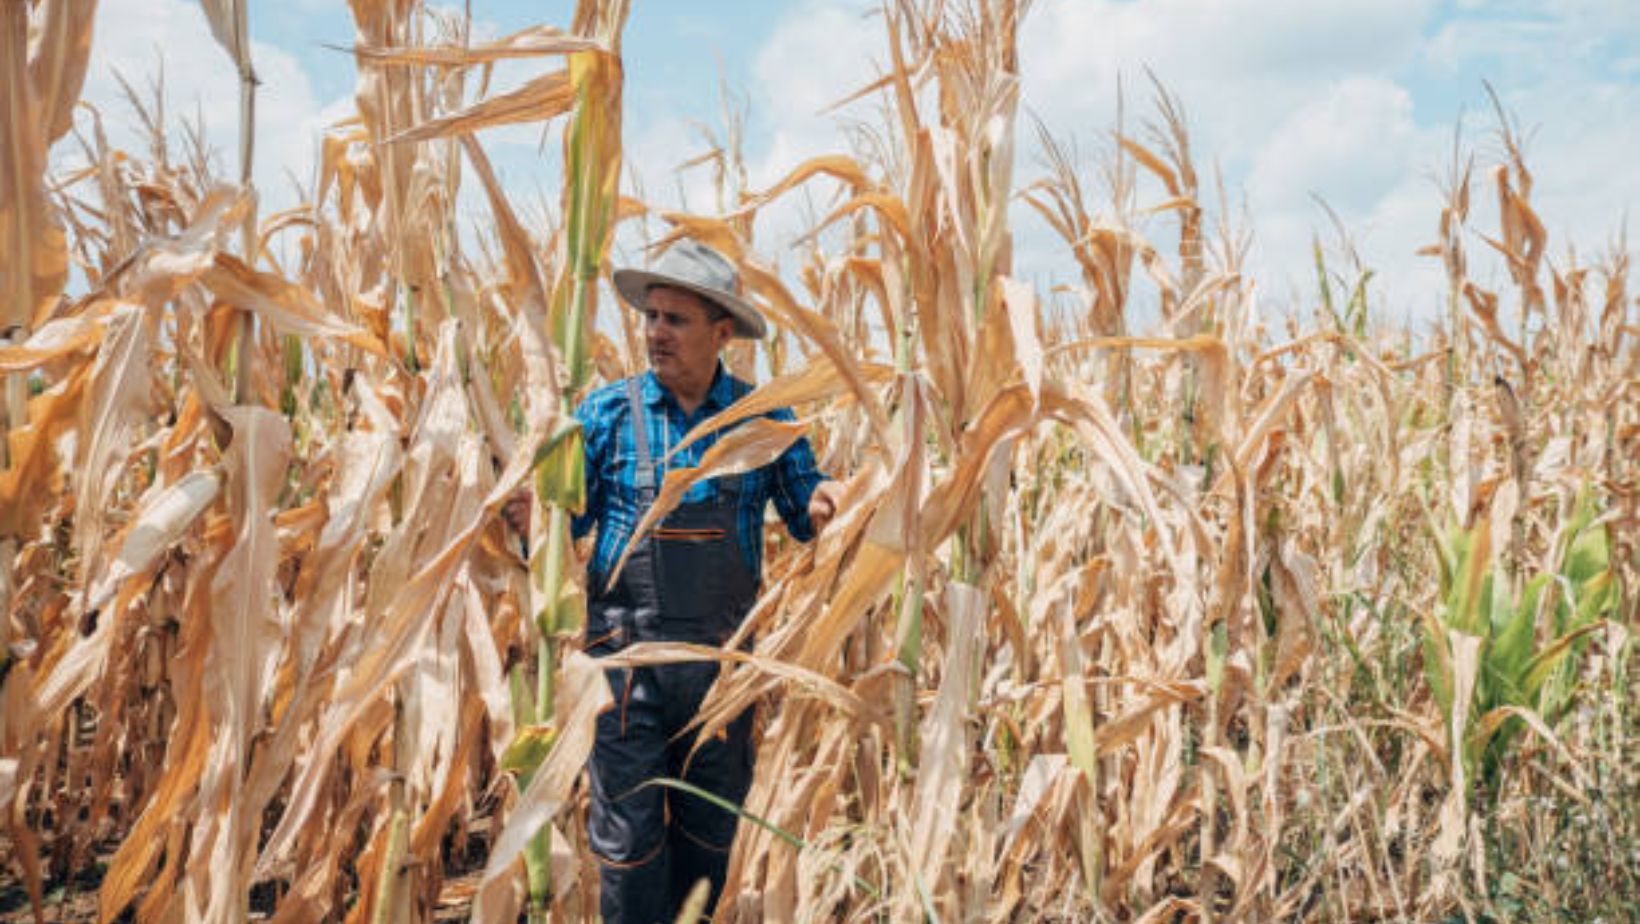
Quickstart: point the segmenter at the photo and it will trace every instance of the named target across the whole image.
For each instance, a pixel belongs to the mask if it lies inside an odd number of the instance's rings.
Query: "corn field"
[[[475,43],[460,18],[407,0],[354,0],[357,113],[325,133],[318,179],[300,208],[260,214],[248,117],[238,177],[214,176],[200,137],[168,138],[155,101],[131,100],[152,131],[148,151],[111,149],[98,111],[76,104],[91,55],[94,0],[6,0],[0,13],[0,300],[5,438],[0,487],[0,859],[16,919],[162,922],[595,920],[598,871],[585,847],[583,766],[608,684],[579,646],[587,549],[567,533],[582,491],[574,403],[592,387],[641,370],[641,323],[604,286],[617,227],[652,229],[647,255],[689,236],[728,254],[779,334],[730,350],[729,367],[765,384],[690,438],[733,425],[698,467],[669,474],[660,507],[699,479],[766,463],[804,433],[846,490],[836,519],[812,546],[771,531],[763,589],[738,646],[638,645],[627,663],[715,657],[726,667],[698,720],[703,736],[757,706],[758,759],[719,921],[1343,921],[1626,920],[1640,891],[1640,686],[1631,674],[1640,515],[1640,317],[1623,246],[1588,264],[1548,238],[1513,124],[1502,111],[1497,163],[1459,151],[1430,206],[1427,256],[1445,267],[1445,313],[1418,335],[1381,324],[1359,269],[1317,259],[1315,293],[1284,320],[1261,315],[1243,233],[1210,208],[1180,102],[1156,84],[1145,119],[1113,129],[1109,162],[1092,172],[1019,113],[1021,0],[887,0],[881,10],[877,119],[769,189],[740,188],[734,144],[715,151],[728,209],[685,215],[622,193],[620,0],[579,0],[570,23]],[[490,168],[481,129],[524,121],[561,127],[561,206],[547,227],[527,227]],[[1013,206],[1022,202],[1062,237],[1067,291],[1044,293],[1013,273]],[[778,251],[757,240],[758,212],[802,190],[829,202],[812,236]],[[243,0],[200,4],[254,104]],[[496,512],[526,484],[541,505],[525,542]],[[490,68],[523,58],[540,72],[514,91],[489,90]],[[480,228],[455,219],[463,183],[489,205]],[[1481,250],[1507,267],[1495,291],[1470,274]],[[1472,196],[1497,200],[1497,227],[1471,225]],[[56,145],[79,149],[86,167],[49,170]],[[779,405],[797,410],[798,426],[752,417]],[[1165,245],[1139,230],[1163,214]]]

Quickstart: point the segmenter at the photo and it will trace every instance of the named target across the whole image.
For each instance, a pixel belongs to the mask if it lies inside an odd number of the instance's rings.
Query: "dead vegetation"
[[[1319,304],[1279,330],[1259,315],[1234,233],[1212,237],[1179,101],[1158,96],[1154,131],[1118,136],[1104,177],[1088,176],[1046,136],[1047,175],[1017,181],[1019,0],[885,3],[883,117],[860,150],[812,160],[723,215],[670,214],[618,196],[621,4],[581,0],[568,31],[540,28],[485,45],[415,3],[358,0],[358,116],[331,130],[310,205],[259,219],[254,195],[157,131],[146,154],[110,150],[95,113],[72,110],[91,48],[89,0],[5,3],[0,184],[6,440],[0,483],[0,599],[6,614],[0,741],[1,856],[39,911],[48,891],[101,860],[100,920],[229,920],[423,921],[472,901],[480,920],[591,919],[597,879],[583,849],[577,779],[606,686],[572,644],[585,599],[563,513],[579,501],[579,440],[565,412],[588,386],[635,369],[628,312],[595,313],[613,226],[642,213],[730,254],[782,335],[762,348],[772,376],[746,407],[793,405],[848,494],[837,521],[812,549],[774,539],[748,655],[655,646],[629,658],[722,657],[733,663],[700,719],[705,733],[761,702],[766,726],[721,916],[735,920],[1481,920],[1620,919],[1640,884],[1636,687],[1631,668],[1640,441],[1640,339],[1622,246],[1603,262],[1554,261],[1513,136],[1499,165],[1455,159],[1428,253],[1447,267],[1450,311],[1421,342],[1373,323],[1365,280],[1323,270]],[[526,229],[492,176],[476,128],[564,118],[562,226]],[[1081,283],[1056,313],[1013,272],[1009,205],[1022,195],[1062,236]],[[806,184],[835,194],[824,228],[793,254],[758,249],[755,212]],[[795,434],[753,421],[667,487],[774,457]],[[527,567],[494,511],[531,473],[544,504]],[[544,73],[513,91],[476,94],[487,64],[503,57],[538,57]],[[482,189],[493,220],[476,238],[455,226],[460,183]],[[1468,273],[1475,245],[1502,255],[1511,286],[1491,292]],[[1138,230],[1141,211],[1177,217],[1177,249],[1160,250]],[[89,165],[69,176],[47,174],[47,150],[74,142]],[[1160,322],[1141,336],[1130,316],[1140,290],[1155,292]],[[1500,228],[1469,226],[1470,195],[1497,197]],[[205,3],[230,50],[237,3]]]

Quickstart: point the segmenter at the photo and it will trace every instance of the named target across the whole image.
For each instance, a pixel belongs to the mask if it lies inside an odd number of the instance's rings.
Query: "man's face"
[[[651,366],[658,379],[670,388],[690,388],[709,384],[716,367],[718,353],[733,337],[733,321],[728,315],[690,291],[658,285],[647,292],[645,312],[645,338]],[[714,320],[719,313],[724,316]]]

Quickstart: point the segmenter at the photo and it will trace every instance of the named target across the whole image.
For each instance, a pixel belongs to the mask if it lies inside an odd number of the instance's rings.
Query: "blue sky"
[[[1305,305],[1311,292],[1311,234],[1336,240],[1312,194],[1325,198],[1350,228],[1363,259],[1378,271],[1382,310],[1391,318],[1429,316],[1441,289],[1434,262],[1411,253],[1432,240],[1440,206],[1434,179],[1445,169],[1459,115],[1481,179],[1500,151],[1482,81],[1489,80],[1529,134],[1536,203],[1551,232],[1552,254],[1560,261],[1570,240],[1584,256],[1605,253],[1640,194],[1640,5],[1633,0],[1443,0],[1037,0],[1021,36],[1025,105],[1063,139],[1074,141],[1092,177],[1114,124],[1117,79],[1127,87],[1129,119],[1148,115],[1147,65],[1183,101],[1203,177],[1221,172],[1236,216],[1248,218],[1256,240],[1251,268],[1273,315]],[[670,168],[702,150],[696,125],[721,126],[720,78],[748,104],[746,152],[753,187],[765,185],[807,156],[846,147],[840,121],[873,119],[869,101],[827,117],[818,110],[874,77],[883,41],[865,0],[634,0],[626,35],[626,140],[631,170],[652,200],[710,211],[709,177],[700,169],[678,177]],[[258,179],[267,209],[292,199],[284,173],[310,174],[317,130],[349,112],[354,74],[351,57],[320,46],[352,42],[352,23],[342,0],[250,1],[254,54],[265,85],[259,102]],[[138,149],[111,73],[145,76],[163,51],[173,111],[200,111],[227,174],[232,171],[238,96],[227,57],[210,40],[196,0],[102,0],[86,96],[109,113],[114,141]],[[521,203],[549,191],[558,155],[555,141],[539,150],[540,130],[506,128],[480,135]],[[1023,208],[1016,219],[1017,271],[1044,286],[1077,281],[1061,244]],[[567,23],[572,3],[471,0],[479,33],[497,36],[537,22]],[[773,251],[803,229],[800,207],[769,214],[760,227],[760,244]],[[1028,124],[1023,121],[1016,187],[1041,174]],[[1477,184],[1474,227],[1490,232],[1490,187]],[[553,63],[534,62],[500,74],[498,86]],[[1501,268],[1478,262],[1481,279],[1502,284]],[[1159,190],[1142,188],[1141,205],[1162,200]],[[1170,223],[1158,217],[1153,236],[1165,241]]]

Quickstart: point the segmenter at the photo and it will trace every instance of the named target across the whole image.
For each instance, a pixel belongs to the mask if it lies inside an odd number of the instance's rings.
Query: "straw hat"
[[[767,325],[762,314],[751,302],[740,295],[740,279],[735,265],[715,249],[690,239],[684,239],[669,248],[652,270],[628,268],[617,269],[613,274],[613,283],[621,298],[636,310],[645,311],[647,291],[653,286],[669,286],[689,291],[727,311],[735,322],[735,337],[761,339],[766,335]]]

